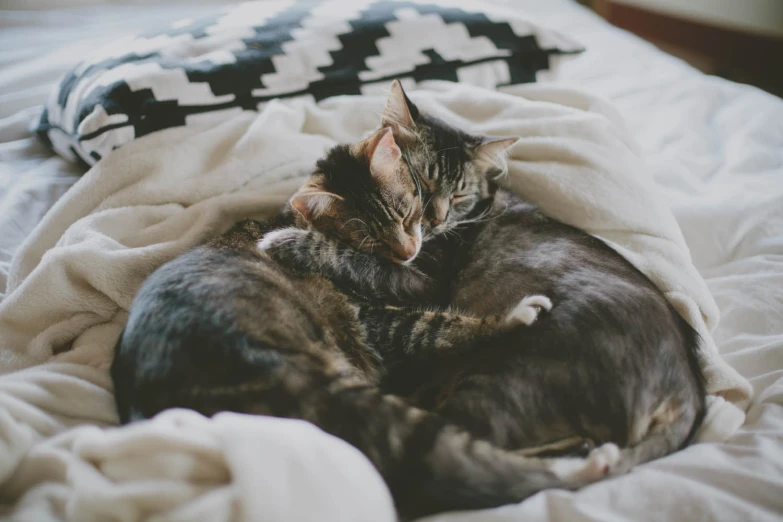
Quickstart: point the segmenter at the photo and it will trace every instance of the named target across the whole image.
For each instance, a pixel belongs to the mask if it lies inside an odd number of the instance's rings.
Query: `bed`
[[[755,394],[744,425],[725,442],[698,444],[684,452],[641,467],[630,474],[576,492],[548,491],[521,504],[478,513],[444,514],[427,520],[447,522],[489,520],[779,520],[783,515],[783,246],[783,100],[754,88],[705,75],[639,39],[606,23],[572,0],[497,0],[510,8],[527,10],[543,22],[580,40],[588,51],[563,65],[556,76],[545,80],[555,85],[583,89],[607,99],[622,115],[631,134],[651,159],[654,176],[675,214],[697,266],[720,308],[721,322],[714,334],[723,358],[752,383]],[[0,15],[0,199],[0,289],[4,288],[12,257],[50,209],[85,170],[54,155],[30,134],[29,127],[58,78],[84,54],[110,40],[142,30],[153,19],[178,16],[185,10],[194,17],[210,9],[210,3],[142,2],[126,5],[90,0],[10,1]]]

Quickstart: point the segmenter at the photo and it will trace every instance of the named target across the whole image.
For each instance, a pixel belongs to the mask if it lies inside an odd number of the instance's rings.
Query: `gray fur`
[[[523,328],[459,359],[436,365],[405,365],[386,376],[385,389],[408,396],[416,405],[435,411],[482,438],[509,449],[549,448],[565,440],[583,440],[587,445],[611,441],[626,448],[616,471],[668,454],[686,444],[704,417],[704,384],[695,353],[699,337],[648,279],[607,245],[583,232],[545,217],[534,205],[494,185],[490,179],[505,169],[501,160],[486,153],[498,140],[470,135],[419,111],[396,83],[389,100],[394,112],[385,119],[424,190],[427,241],[414,266],[390,267],[369,256],[361,257],[362,270],[355,270],[341,258],[309,257],[294,245],[272,245],[269,252],[291,266],[300,266],[340,282],[341,289],[402,302],[444,304],[475,316],[507,313],[524,295],[541,294],[550,297],[555,307],[530,328]],[[430,203],[440,201],[438,210]]]
[[[379,386],[384,376],[396,367],[442,365],[512,332],[518,322],[504,314],[479,318],[448,311],[390,307],[351,297],[322,276],[286,269],[257,246],[273,237],[287,246],[310,234],[298,228],[299,217],[290,211],[274,223],[241,222],[225,234],[187,252],[156,270],[143,284],[130,309],[128,323],[118,343],[111,371],[120,418],[124,422],[148,418],[169,407],[191,408],[206,415],[229,411],[304,419],[356,446],[369,458],[387,482],[400,512],[409,517],[447,510],[489,507],[521,500],[545,487],[575,488],[604,476],[613,460],[612,446],[598,450],[586,459],[533,459],[507,452],[475,438],[435,414],[414,407],[394,396],[381,393]],[[319,166],[315,178],[332,180],[330,200],[339,201],[345,218],[367,201],[380,202],[381,196],[370,197],[355,188],[362,183],[342,183],[357,192],[341,191],[336,178],[369,174],[362,155],[338,146]],[[341,248],[313,242],[294,250],[298,253],[345,262]],[[309,187],[301,211],[324,218],[318,223],[337,224],[319,198]],[[362,216],[362,220],[395,229],[398,221],[391,210]],[[362,244],[362,233],[336,226],[333,231]],[[411,210],[398,220],[414,215],[421,198],[410,198]],[[280,227],[289,232],[298,230],[299,235],[269,234]],[[408,173],[409,189],[416,187]],[[394,257],[393,249],[379,251]],[[403,266],[386,260],[384,266]]]

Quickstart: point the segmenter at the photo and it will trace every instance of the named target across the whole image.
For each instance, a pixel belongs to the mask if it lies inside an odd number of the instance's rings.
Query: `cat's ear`
[[[403,131],[415,129],[414,117],[418,114],[418,110],[409,99],[405,93],[399,80],[394,80],[391,87],[390,93],[383,111],[382,118],[382,126],[391,126],[396,131]]]
[[[367,150],[367,154],[370,166],[370,172],[374,179],[382,183],[386,183],[396,178],[401,160],[402,154],[394,139],[393,133],[390,127],[384,127],[371,138]]]
[[[323,214],[336,200],[342,200],[343,198],[327,190],[323,183],[325,179],[321,176],[315,175],[295,193],[290,200],[292,208],[304,217],[305,220],[309,222]]]
[[[506,158],[508,149],[514,145],[519,139],[518,137],[504,137],[484,136],[480,144],[475,149],[475,161],[479,163],[486,170],[487,174],[495,176],[502,174],[506,171],[507,165]]]
[[[485,136],[476,148],[476,153],[477,157],[484,158],[495,157],[500,156],[504,157],[508,149],[516,143],[520,138],[513,136],[503,137]]]

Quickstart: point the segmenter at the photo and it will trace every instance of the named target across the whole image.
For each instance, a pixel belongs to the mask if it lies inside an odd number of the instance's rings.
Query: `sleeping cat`
[[[394,396],[381,394],[377,386],[387,369],[403,364],[427,365],[434,359],[437,365],[503,337],[531,322],[531,300],[523,300],[497,316],[469,316],[452,313],[375,306],[368,300],[353,299],[320,276],[294,273],[275,263],[255,245],[270,227],[302,225],[305,214],[353,247],[352,252],[376,252],[390,265],[401,266],[416,255],[422,242],[422,198],[389,129],[384,129],[355,146],[338,146],[317,164],[316,172],[292,201],[291,210],[267,225],[245,220],[223,235],[189,251],[158,269],[145,281],[134,300],[111,367],[121,422],[146,418],[173,406],[193,409],[208,416],[224,410],[304,419],[358,447],[383,475],[402,514],[411,517],[446,510],[489,507],[521,500],[546,487],[577,487],[604,476],[617,457],[617,448],[610,444],[594,451],[589,458],[530,459],[477,440],[431,413],[410,406]],[[544,296],[530,296],[536,303]]]
[[[384,123],[393,127],[395,137],[426,196],[425,236],[434,238],[424,245],[420,256],[404,265],[390,265],[338,242],[317,230],[279,229],[266,236],[260,247],[281,263],[330,278],[360,294],[366,292],[399,303],[444,302],[465,313],[480,316],[506,311],[521,295],[544,294],[555,304],[535,325],[489,341],[484,348],[447,361],[407,364],[386,376],[385,390],[407,396],[415,405],[434,411],[481,438],[508,449],[522,449],[525,453],[566,452],[585,443],[615,442],[624,448],[616,472],[675,451],[689,441],[704,416],[704,382],[696,357],[697,334],[674,310],[659,290],[639,271],[600,240],[545,216],[537,207],[490,181],[505,171],[504,152],[517,138],[490,138],[473,136],[418,110],[396,81],[384,111]]]

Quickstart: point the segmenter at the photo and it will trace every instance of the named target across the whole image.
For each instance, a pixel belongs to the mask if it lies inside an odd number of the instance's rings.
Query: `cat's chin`
[[[393,256],[386,256],[387,259],[392,262],[396,264],[405,266],[410,264],[415,260],[417,256],[415,254],[414,256],[407,259],[398,258],[398,257],[391,255]]]

